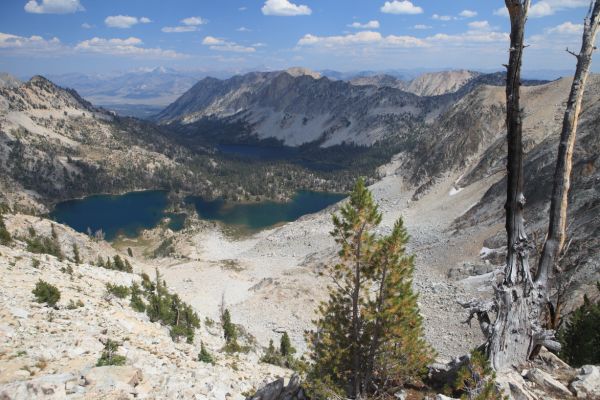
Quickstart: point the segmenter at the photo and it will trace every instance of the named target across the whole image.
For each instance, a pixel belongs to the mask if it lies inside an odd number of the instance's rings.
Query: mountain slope
[[[21,190],[3,191],[2,198],[18,192],[30,194],[42,200],[58,200],[80,196],[84,194],[178,185],[193,184],[196,175],[190,174],[189,168],[173,159],[181,150],[169,142],[162,133],[153,126],[129,119],[121,119],[104,110],[96,108],[79,96],[75,91],[62,89],[39,75],[19,86],[0,88],[0,164],[7,173],[0,176],[0,184]],[[36,192],[28,192],[23,189],[30,189]]]
[[[0,73],[0,87],[15,87],[20,85],[21,83],[19,79],[7,73]]]
[[[108,243],[95,241],[70,229],[40,218],[16,214],[7,217],[7,225],[16,239],[10,246],[0,245],[0,261],[3,277],[0,281],[0,371],[0,398],[19,400],[42,399],[85,399],[178,398],[189,399],[198,397],[215,400],[229,399],[244,400],[243,392],[254,391],[265,382],[280,376],[289,376],[291,372],[271,365],[258,363],[258,352],[263,350],[256,346],[247,354],[230,355],[222,350],[225,343],[219,324],[209,325],[201,314],[201,327],[195,331],[195,341],[191,344],[172,340],[168,328],[150,320],[146,314],[132,310],[129,297],[120,298],[108,292],[106,284],[130,286],[134,282],[141,283],[140,273],[155,274],[150,265],[122,254],[119,255],[133,264],[134,274],[106,269],[93,265],[99,256],[112,257],[118,254]],[[31,253],[24,242],[32,228],[40,236],[50,236],[53,229],[68,259],[61,260],[52,255]],[[36,302],[32,290],[40,279],[59,288],[61,298],[55,308]],[[125,357],[125,366],[96,366],[107,338],[120,344],[117,353]],[[214,359],[214,364],[197,361],[202,341]],[[78,245],[83,263],[77,264],[71,261],[73,243]]]
[[[324,147],[347,143],[371,145],[384,139],[408,133],[414,124],[422,122],[446,106],[444,101],[424,98],[389,87],[356,86],[342,81],[332,81],[327,78],[316,79],[310,75],[293,76],[285,72],[252,73],[222,81],[212,78],[207,78],[199,82],[179,99],[157,115],[156,120],[162,124],[189,125],[207,119],[218,119],[229,123],[242,122],[248,127],[248,133],[262,139],[277,139],[290,146],[298,146],[306,143],[317,142]]]
[[[481,75],[481,73],[464,70],[458,70],[454,71],[446,71],[434,73],[429,73],[423,74],[416,78],[410,81],[406,89],[409,92],[422,96],[436,96],[456,92],[473,80]]]
[[[223,80],[205,78],[153,118],[161,124],[170,126],[187,138],[196,136],[200,138],[215,137],[217,141],[243,141],[253,138],[261,140],[275,140],[287,146],[299,146],[310,143],[325,147],[346,144],[369,146],[387,141],[401,147],[410,145],[420,133],[438,120],[440,116],[461,99],[483,85],[504,85],[504,73],[483,74],[467,71],[453,71],[426,74],[409,82],[386,75],[360,77],[348,82],[330,79],[302,69],[288,71],[256,72]],[[225,134],[219,139],[215,133],[218,124]],[[545,81],[525,81],[525,85],[541,85]]]

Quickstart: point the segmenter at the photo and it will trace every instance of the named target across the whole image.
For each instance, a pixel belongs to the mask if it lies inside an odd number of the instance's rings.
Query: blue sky
[[[0,4],[0,70],[20,75],[75,72],[94,73],[132,70],[137,68],[161,66],[192,70],[216,70],[279,69],[294,66],[345,71],[425,68],[430,69],[460,68],[498,71],[505,62],[509,26],[504,10],[504,1],[496,0],[224,0],[2,0]],[[573,49],[579,46],[583,21],[589,4],[589,0],[534,0],[528,31],[525,69],[572,69],[576,60],[564,51],[567,46]]]

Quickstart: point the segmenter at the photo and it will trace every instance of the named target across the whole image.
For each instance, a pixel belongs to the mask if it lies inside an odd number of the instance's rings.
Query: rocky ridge
[[[365,76],[354,78],[349,81],[352,85],[363,86],[392,87],[421,96],[437,96],[446,94],[455,93],[474,80],[483,74],[477,72],[464,70],[455,70],[430,73],[425,73],[411,80],[407,81],[399,79],[393,76],[383,74],[379,75]]]

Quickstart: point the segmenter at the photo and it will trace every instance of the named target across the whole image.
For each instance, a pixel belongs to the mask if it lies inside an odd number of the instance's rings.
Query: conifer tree
[[[142,292],[138,283],[133,281],[130,291],[131,296],[130,300],[130,304],[133,309],[138,312],[145,312],[146,306],[142,299]]]
[[[285,357],[290,356],[296,352],[296,349],[292,346],[291,341],[287,332],[284,332],[280,340],[280,354]]]
[[[6,228],[2,214],[0,214],[0,245],[9,245],[12,240],[12,238],[10,234]]]
[[[406,246],[409,237],[401,218],[395,224],[390,235],[379,240],[377,250],[373,258],[373,277],[378,289],[377,293],[367,306],[368,325],[371,332],[368,332],[370,342],[366,362],[366,386],[370,387],[374,377],[386,381],[390,385],[400,386],[412,380],[425,371],[427,364],[433,361],[434,352],[423,338],[422,318],[419,313],[417,301],[418,296],[412,291],[412,277],[414,270],[414,257],[406,255]]]
[[[231,315],[228,309],[225,309],[222,319],[222,323],[224,338],[226,342],[226,350],[230,352],[235,352],[239,350],[239,346],[237,342],[237,331],[234,325],[231,320]]]
[[[125,271],[126,268],[124,263],[120,256],[119,255],[115,255],[113,258],[113,261],[114,269],[120,271]]]
[[[203,342],[201,342],[201,348],[200,352],[198,356],[198,360],[205,363],[214,364],[214,360],[212,356],[206,348]]]
[[[563,346],[561,350],[561,355],[570,365],[577,366],[581,366],[587,364],[596,364],[600,363],[600,299],[596,302],[592,301],[587,295],[584,295],[584,303],[574,311],[568,321],[560,332],[559,337]],[[597,285],[598,290],[600,293],[600,281]]]
[[[82,261],[80,255],[79,249],[76,243],[73,243],[72,249],[73,253],[73,262],[78,265],[82,263]]]
[[[407,256],[405,250],[408,236],[401,220],[396,223],[391,235],[381,238],[376,238],[373,232],[383,218],[372,196],[361,179],[357,183],[348,201],[333,218],[334,229],[331,233],[341,248],[339,255],[340,262],[329,269],[334,283],[330,288],[328,301],[320,305],[318,310],[320,317],[316,322],[317,331],[311,334],[310,341],[314,364],[310,376],[314,387],[330,386],[335,392],[343,391],[352,398],[364,397],[377,392],[392,391],[405,383],[419,377],[432,358],[433,352],[423,339],[422,321],[417,304],[417,297],[412,290],[413,257]]]

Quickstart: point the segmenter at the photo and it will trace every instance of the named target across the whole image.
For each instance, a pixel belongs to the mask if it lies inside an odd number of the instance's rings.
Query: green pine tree
[[[164,323],[171,320],[171,307],[169,294],[157,268],[156,271],[156,277],[153,286],[154,290],[148,295],[148,305],[146,309],[147,314],[152,322],[160,321]]]
[[[5,225],[4,220],[2,214],[0,214],[0,245],[8,245],[12,242],[12,238]]]
[[[368,302],[366,314],[366,333],[369,338],[369,342],[366,360],[366,373],[365,386],[370,387],[374,378],[385,381],[389,385],[399,387],[411,381],[425,373],[427,365],[433,361],[434,352],[424,339],[423,325],[417,302],[418,296],[412,291],[412,278],[414,270],[414,257],[406,255],[406,247],[409,237],[401,219],[396,222],[390,235],[380,239],[372,261],[372,277],[377,286],[377,294]]]
[[[131,296],[130,299],[130,305],[135,311],[140,312],[145,312],[146,306],[142,298],[142,292],[138,283],[133,281],[130,291]]]
[[[473,350],[470,355],[469,362],[459,369],[454,385],[454,390],[459,392],[461,396],[461,400],[502,400],[505,398],[500,390],[498,390],[495,384],[496,375],[485,355],[481,351]]]
[[[126,269],[126,267],[122,259],[119,255],[115,255],[113,258],[113,268],[116,270],[121,271],[125,271]]]
[[[118,355],[117,352],[120,344],[108,338],[104,344],[104,349],[101,356],[98,360],[96,366],[123,366],[126,362],[126,356]]]
[[[204,363],[213,364],[214,366],[214,360],[212,356],[206,348],[203,342],[201,342],[201,349],[198,358],[199,361]]]
[[[73,262],[78,265],[82,263],[82,261],[80,255],[79,249],[76,243],[73,243],[72,249],[73,253]]]
[[[573,313],[568,321],[558,334],[562,344],[561,357],[566,360],[569,364],[577,367],[588,364],[594,365],[600,363],[600,299],[596,302],[591,301],[588,296],[584,296],[584,303],[578,308]],[[600,281],[597,285],[598,290],[600,293]]]
[[[51,307],[55,307],[61,296],[59,289],[55,286],[44,281],[40,279],[36,284],[35,288],[32,292],[34,295],[38,303],[45,303]]]
[[[224,338],[226,342],[225,350],[228,352],[235,352],[239,351],[240,347],[237,341],[237,330],[233,322],[232,324],[230,310],[226,309],[223,314],[222,319],[222,325]]]
[[[281,338],[280,343],[280,354],[285,357],[290,356],[296,352],[296,349],[292,346],[291,341],[287,332],[284,332]]]
[[[309,376],[313,388],[329,388],[334,392],[343,392],[351,398],[366,397],[377,389],[380,394],[386,391],[392,392],[404,384],[418,379],[432,360],[433,352],[423,339],[422,321],[417,304],[417,297],[411,289],[414,259],[404,253],[408,236],[401,220],[396,223],[390,236],[378,238],[374,235],[374,229],[379,225],[382,217],[372,196],[361,179],[357,183],[348,201],[333,218],[334,229],[331,234],[340,246],[339,263],[329,268],[334,284],[329,290],[329,300],[321,304],[318,311],[320,317],[316,322],[317,330],[310,335],[311,354],[314,364]]]
[[[272,339],[269,341],[269,345],[265,353],[261,358],[260,360],[261,362],[276,365],[282,365],[283,361],[281,355],[282,354],[279,354],[275,348],[273,340]]]

